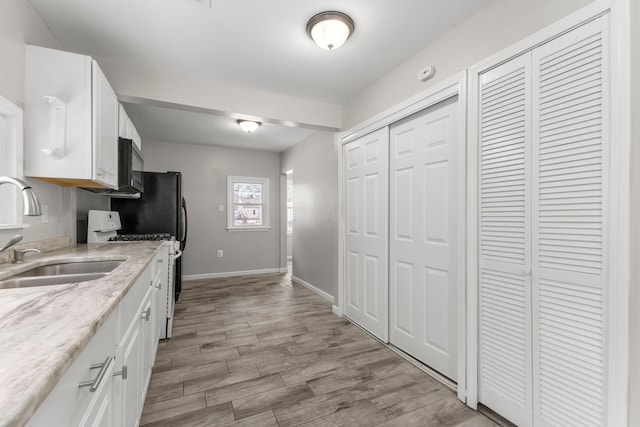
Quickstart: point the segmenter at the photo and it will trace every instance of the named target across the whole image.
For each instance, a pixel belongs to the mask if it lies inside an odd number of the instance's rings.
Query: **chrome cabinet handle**
[[[158,281],[158,284],[156,285],[156,289],[159,289],[157,290],[161,289],[162,285],[162,281]]]
[[[113,374],[114,377],[118,376],[122,376],[123,381],[124,380],[128,379],[127,378],[128,369],[126,365],[123,365],[122,370]]]
[[[79,385],[80,388],[85,387],[90,387],[89,390],[92,393],[96,391],[99,387],[107,371],[110,367],[114,360],[114,356],[108,356],[103,363],[99,364],[91,365],[89,369],[100,369],[95,379],[87,381],[81,382]]]
[[[149,321],[150,319],[150,314],[151,310],[150,307],[143,311],[140,318],[146,320],[144,321]]]

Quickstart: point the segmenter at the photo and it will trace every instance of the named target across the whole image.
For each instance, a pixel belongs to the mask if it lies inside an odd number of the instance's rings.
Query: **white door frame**
[[[345,213],[343,199],[343,166],[342,149],[343,145],[369,133],[389,125],[413,114],[447,99],[458,96],[458,128],[456,138],[458,145],[457,153],[465,156],[466,121],[467,115],[466,70],[453,76],[365,121],[346,131],[336,135],[336,145],[339,159],[338,204],[339,215],[338,222],[339,227],[338,294],[338,306],[333,306],[333,311],[339,315],[344,314],[345,293],[344,260],[345,241],[344,237],[345,227]],[[466,316],[465,273],[466,264],[465,255],[465,234],[466,218],[465,209],[461,207],[455,219],[459,232],[456,244],[458,250],[456,267],[460,272],[458,283],[458,301],[460,309],[458,313],[458,384],[457,391],[459,399],[466,402],[467,398],[466,345],[466,330],[467,320]],[[465,186],[466,180],[465,167],[459,168],[458,187],[451,191],[459,197],[458,206],[464,207],[466,202],[466,193]]]
[[[599,0],[469,68],[468,92],[469,96],[469,107],[467,145],[467,220],[467,311],[467,371],[468,405],[476,409],[478,401],[478,306],[478,203],[477,199],[478,153],[478,135],[473,131],[478,128],[477,117],[470,113],[477,111],[479,79],[481,74],[503,63],[603,14],[610,13],[611,43],[611,61],[616,77],[609,82],[612,100],[609,124],[611,140],[617,142],[609,148],[610,161],[617,167],[610,169],[609,184],[615,190],[607,201],[608,217],[616,219],[605,225],[608,237],[605,248],[606,266],[605,278],[608,283],[615,283],[616,287],[609,287],[605,300],[607,304],[606,344],[608,356],[606,362],[607,391],[606,414],[608,421],[607,425],[619,426],[627,425],[628,409],[627,387],[629,368],[629,318],[630,254],[629,250],[630,228],[630,155],[631,116],[630,111],[630,30],[629,25],[630,7],[629,0]]]

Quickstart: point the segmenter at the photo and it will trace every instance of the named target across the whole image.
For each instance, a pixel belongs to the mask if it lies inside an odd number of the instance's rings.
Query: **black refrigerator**
[[[187,213],[185,201],[182,195],[182,176],[180,172],[169,171],[169,172],[143,172],[144,191],[139,199],[127,199],[111,198],[111,210],[118,211],[120,215],[122,228],[119,234],[147,234],[168,233],[180,242],[180,250],[184,251],[187,239]],[[182,257],[175,260],[175,298],[177,302],[181,290],[182,272]]]

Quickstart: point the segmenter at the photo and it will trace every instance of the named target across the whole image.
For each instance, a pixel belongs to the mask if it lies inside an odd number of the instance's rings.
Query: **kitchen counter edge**
[[[0,279],[43,264],[73,260],[111,260],[124,259],[123,263],[106,276],[96,280],[65,285],[56,285],[33,288],[0,289],[0,376],[3,380],[0,389],[0,427],[10,427],[24,426],[53,389],[64,374],[95,335],[100,327],[114,310],[162,246],[162,242],[147,242],[128,243],[77,244],[30,258],[25,264],[12,265],[0,264]]]

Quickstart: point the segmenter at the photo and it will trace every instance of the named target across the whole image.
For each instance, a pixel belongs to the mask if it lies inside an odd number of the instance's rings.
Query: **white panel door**
[[[388,245],[387,241],[388,209],[388,129],[384,128],[346,144],[343,149],[345,217],[345,315],[382,340],[386,342],[388,338]]]
[[[479,222],[479,268],[478,395],[479,401],[520,426],[532,425],[531,274],[531,174],[530,168],[531,129],[531,54],[527,53],[482,75],[480,83],[479,114]]]
[[[607,72],[605,26],[608,20],[604,17],[574,30],[533,51],[533,235],[533,265],[534,421],[538,426],[605,426],[605,299],[606,291],[603,272],[605,264],[603,252],[606,195],[607,113]]]
[[[456,205],[457,170],[465,165],[457,155],[456,126],[457,100],[453,99],[431,107],[392,126],[390,133],[390,274],[389,282],[390,300],[390,342],[422,362],[453,380],[457,380],[457,331],[459,271],[456,267],[457,238],[456,211],[464,208]]]

